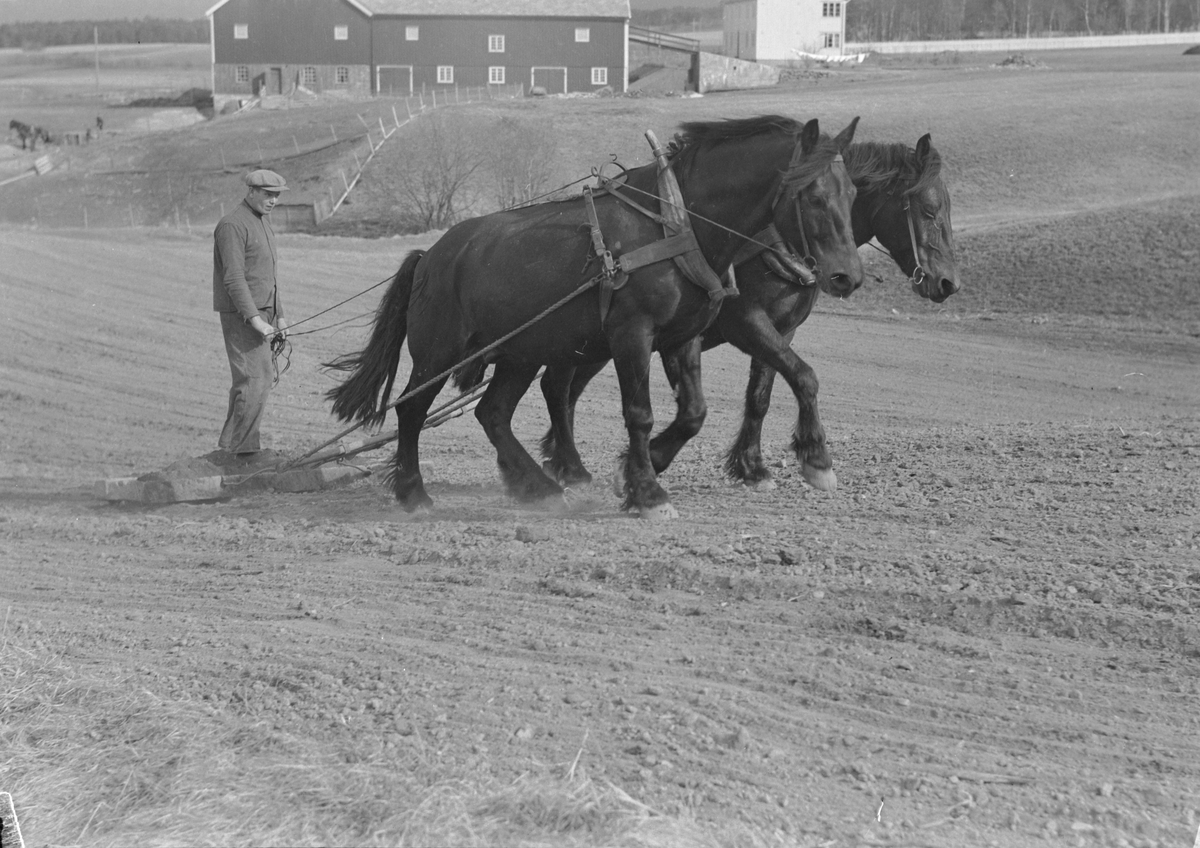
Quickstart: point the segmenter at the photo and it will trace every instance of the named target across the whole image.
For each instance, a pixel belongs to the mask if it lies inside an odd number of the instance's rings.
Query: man
[[[273,378],[272,339],[277,335],[286,336],[287,325],[276,284],[276,242],[268,217],[282,192],[288,190],[285,179],[271,170],[255,170],[244,177],[249,191],[241,204],[219,222],[214,232],[213,310],[219,313],[232,379],[226,420],[217,447],[244,464],[270,460],[273,452],[261,450],[260,426]]]

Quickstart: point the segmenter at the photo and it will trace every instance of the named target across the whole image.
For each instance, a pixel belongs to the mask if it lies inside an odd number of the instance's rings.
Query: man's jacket
[[[260,216],[244,201],[217,224],[214,235],[213,309],[218,312],[236,312],[247,322],[262,311],[274,307],[276,319],[283,316],[282,304],[278,296],[276,284],[276,251],[274,235],[267,216]]]

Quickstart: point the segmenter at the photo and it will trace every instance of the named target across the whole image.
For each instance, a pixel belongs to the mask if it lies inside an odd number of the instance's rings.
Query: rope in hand
[[[292,346],[283,332],[278,332],[271,338],[270,343],[274,373],[272,388],[278,385],[282,377],[290,367],[290,361]],[[284,361],[283,368],[279,366],[280,358]]]

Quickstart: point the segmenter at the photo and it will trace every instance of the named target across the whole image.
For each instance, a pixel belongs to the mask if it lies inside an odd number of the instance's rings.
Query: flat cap
[[[289,190],[285,179],[280,175],[272,171],[264,169],[259,169],[248,173],[245,178],[245,183],[249,186],[277,192]]]

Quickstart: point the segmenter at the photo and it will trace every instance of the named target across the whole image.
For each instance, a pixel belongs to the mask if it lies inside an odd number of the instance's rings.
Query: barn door
[[[412,66],[377,66],[376,73],[376,93],[382,96],[407,97],[412,94],[412,85],[413,71]]]
[[[270,68],[270,80],[268,93],[274,95],[279,95],[283,93],[283,75],[282,68],[276,67]]]
[[[561,94],[567,92],[567,69],[563,67],[533,67],[532,72],[532,86],[544,89],[547,94]]]

